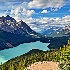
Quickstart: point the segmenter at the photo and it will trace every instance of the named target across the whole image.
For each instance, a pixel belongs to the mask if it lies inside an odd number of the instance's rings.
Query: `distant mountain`
[[[48,37],[62,37],[66,35],[70,32],[70,26],[68,25],[64,27],[58,27],[57,25],[55,26],[47,26],[49,27],[41,31],[41,35],[42,34]]]
[[[68,33],[70,32],[70,24],[68,24],[62,23],[64,24],[57,23],[55,24],[53,23],[54,21],[50,22],[44,22],[46,23],[42,22],[33,22],[28,25],[32,26],[33,27],[31,28],[36,27],[36,31],[39,33],[44,35],[48,37],[60,37],[64,36]],[[37,30],[38,28],[38,32]]]
[[[67,43],[68,38],[70,38],[70,25],[65,25],[64,27],[52,26],[49,27],[48,25],[48,28],[44,29],[46,30],[41,31],[41,33],[39,34],[45,35],[46,39],[47,37],[46,41],[51,44],[48,45],[49,50],[50,49],[54,49],[52,48],[57,49],[59,49],[61,45],[62,47],[64,44],[68,44]],[[45,40],[41,41],[44,42],[45,42]],[[57,46],[57,47],[56,48],[56,46]]]

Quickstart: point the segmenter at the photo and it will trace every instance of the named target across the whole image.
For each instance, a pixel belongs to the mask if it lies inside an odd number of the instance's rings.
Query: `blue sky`
[[[0,0],[0,15],[2,13],[4,15],[5,14],[6,15],[6,14],[9,14],[10,15],[10,13],[14,6],[15,7],[15,11],[17,7],[19,7],[21,5],[21,7],[24,2],[27,2],[27,5],[24,6],[27,6],[28,5],[28,7],[27,8],[23,6],[23,8],[26,8],[26,10],[34,10],[35,13],[32,14],[28,16],[25,17],[33,17],[33,18],[39,18],[39,17],[63,17],[63,16],[70,15],[70,1],[69,0],[38,0],[38,1],[37,0],[34,0],[32,1],[32,0],[13,0],[11,1],[11,0]],[[42,4],[47,4],[47,5],[41,5],[41,2],[42,2]],[[35,4],[35,1],[36,1],[37,4]],[[34,3],[34,5],[32,3]],[[45,10],[44,12],[43,10]],[[49,5],[49,6],[46,6]],[[32,5],[30,6],[30,5]],[[36,6],[36,5],[38,5]],[[23,13],[21,12],[21,13]],[[13,15],[13,14],[11,16]],[[38,2],[38,3],[37,2]],[[52,3],[51,3],[52,2]],[[40,5],[39,5],[40,4]],[[32,6],[32,7],[31,6]],[[34,6],[35,6],[35,7]],[[43,11],[43,12],[42,12]],[[42,12],[42,13],[41,12]],[[14,16],[15,16],[15,15]]]
[[[4,16],[9,15],[15,18],[17,21],[22,20],[30,25],[32,25],[29,23],[36,22],[40,23],[40,24],[44,22],[47,23],[50,21],[51,23],[53,19],[54,20],[54,24],[55,24],[57,20],[60,24],[65,24],[63,23],[67,24],[68,23],[69,25],[70,21],[70,0],[0,0],[0,16]],[[31,26],[33,28],[35,27]],[[36,26],[35,28],[36,29]]]

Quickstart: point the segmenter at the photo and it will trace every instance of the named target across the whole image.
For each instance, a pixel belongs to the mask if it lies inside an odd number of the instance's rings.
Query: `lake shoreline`
[[[11,59],[24,54],[28,52],[33,49],[37,49],[45,51],[49,50],[49,48],[47,46],[50,44],[48,43],[43,43],[39,41],[35,42],[21,44],[19,46],[7,49],[3,50],[0,51],[0,64],[2,62],[3,63]]]

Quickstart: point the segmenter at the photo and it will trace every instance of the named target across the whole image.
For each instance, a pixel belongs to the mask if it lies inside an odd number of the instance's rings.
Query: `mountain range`
[[[56,23],[56,24],[49,22],[43,23],[45,22],[33,22],[29,24],[30,26],[35,27],[37,28],[39,33],[49,37],[61,37],[70,32],[70,24],[62,24],[58,23],[60,24]],[[53,20],[52,22],[54,22]],[[37,31],[36,29],[35,31]]]
[[[40,41],[44,43],[50,43],[50,45],[48,45],[48,48],[53,49],[51,48],[56,48],[56,49],[63,45],[64,44],[66,44],[68,39],[69,39],[70,35],[70,30],[67,28],[69,27],[68,25],[65,29],[63,28],[64,29],[60,29],[55,32],[53,32],[53,30],[55,28],[51,28],[48,32],[48,30],[42,32],[44,33],[38,33],[34,31],[24,22],[22,20],[18,22],[13,18],[8,15],[6,17],[2,16],[1,18],[0,16],[0,50],[3,50],[9,48],[15,47],[23,43],[28,43],[33,42]],[[51,34],[48,33],[52,32]],[[60,31],[59,33],[57,32]]]

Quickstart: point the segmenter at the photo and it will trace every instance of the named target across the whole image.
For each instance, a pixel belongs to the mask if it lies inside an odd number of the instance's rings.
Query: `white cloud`
[[[36,12],[33,10],[27,10],[26,13],[27,16],[30,16]]]
[[[52,18],[44,17],[38,18],[36,19],[31,17],[29,18],[23,19],[23,21],[27,23],[31,28],[37,32],[38,32],[45,29],[49,26],[53,26],[64,27],[66,25],[70,25],[70,15],[66,15],[68,16],[65,16],[61,18]]]
[[[49,8],[50,7],[52,11],[57,11],[59,7],[60,9],[64,4],[64,0],[32,0],[28,2],[24,2],[21,4],[15,5],[11,7],[11,10],[10,14],[11,16],[16,18],[18,20],[24,19],[28,17],[31,17],[34,13],[35,15],[35,11],[33,10],[29,10],[32,8]],[[48,13],[50,12],[44,9],[43,11],[38,14],[43,13]],[[11,3],[7,4],[10,5],[10,4]],[[12,3],[12,5],[13,5],[13,4]],[[44,22],[45,22],[45,21],[44,20]]]
[[[0,17],[5,16],[7,15],[3,13],[0,13]]]
[[[12,15],[19,17],[19,18],[21,17],[25,18],[23,17],[29,17],[36,12],[33,10],[28,10],[24,8],[18,7],[16,9],[12,9],[10,13]]]
[[[31,8],[50,8],[48,7],[53,8],[61,8],[64,4],[64,0],[34,0],[30,2],[29,1],[28,6]]]
[[[70,13],[70,10],[69,11]]]
[[[49,11],[45,10],[44,10],[40,13],[49,13]]]
[[[16,7],[12,7],[10,14],[11,15],[14,17],[15,15],[17,19],[18,17],[19,19],[22,18],[20,19],[24,18],[29,17],[35,13],[35,11],[33,10],[29,10],[27,5],[28,3],[27,2],[23,2],[23,3],[19,5]]]
[[[51,11],[58,11],[58,8],[51,8]]]

